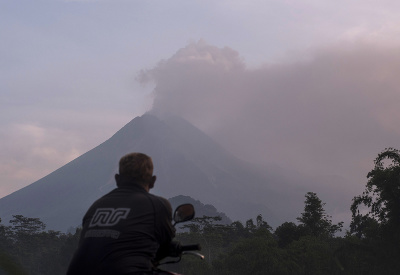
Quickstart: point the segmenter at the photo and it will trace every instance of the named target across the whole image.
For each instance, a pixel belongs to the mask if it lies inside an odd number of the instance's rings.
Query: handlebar
[[[197,257],[203,260],[204,256],[196,251],[202,250],[200,244],[182,245],[181,245],[179,241],[173,241],[170,243],[169,252],[169,257],[175,257],[179,258],[177,260],[169,261],[161,263],[156,263],[156,266],[160,265],[176,263],[180,261],[181,260],[181,256],[185,254],[189,254]]]
[[[200,244],[193,244],[191,245],[182,245],[180,250],[183,252],[184,251],[188,251],[199,250],[197,251],[201,250],[201,248]]]
[[[169,256],[174,257],[180,257],[181,254],[186,251],[192,251],[201,250],[201,246],[198,244],[185,245],[181,245],[179,241],[173,241],[170,243]]]

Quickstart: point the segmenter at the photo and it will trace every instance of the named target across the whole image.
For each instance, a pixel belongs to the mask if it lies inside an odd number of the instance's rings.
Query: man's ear
[[[152,177],[149,184],[149,189],[152,189],[153,188],[157,177],[155,175],[153,176]]]
[[[117,184],[118,184],[120,179],[120,175],[119,174],[115,174],[115,179]]]

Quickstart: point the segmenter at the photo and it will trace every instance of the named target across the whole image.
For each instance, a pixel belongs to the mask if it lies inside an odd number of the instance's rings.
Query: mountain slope
[[[150,155],[153,159],[157,181],[152,193],[169,198],[178,195],[190,196],[207,204],[211,204],[234,220],[243,220],[252,218],[261,213],[270,224],[276,225],[289,215],[282,209],[282,203],[300,205],[288,192],[290,188],[264,171],[236,158],[198,129],[183,119],[175,117],[162,120],[148,113],[132,120],[109,139],[95,148],[41,179],[26,187],[0,199],[0,217],[6,222],[15,214],[40,218],[52,229],[65,231],[68,227],[79,225],[85,212],[92,202],[115,187],[114,176],[117,172],[119,158],[129,152],[142,152]]]

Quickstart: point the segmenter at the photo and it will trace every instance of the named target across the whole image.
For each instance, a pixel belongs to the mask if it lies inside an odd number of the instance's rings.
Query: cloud
[[[141,72],[139,79],[143,83],[153,80],[156,84],[153,110],[160,114],[174,114],[184,117],[206,132],[239,157],[255,162],[273,163],[312,175],[339,175],[348,179],[348,190],[354,190],[365,183],[366,173],[372,168],[373,160],[380,151],[389,146],[399,147],[400,135],[400,112],[397,105],[400,100],[399,85],[400,59],[397,48],[363,42],[336,46],[318,50],[308,61],[279,64],[272,64],[256,69],[247,69],[238,52],[227,47],[218,48],[201,41],[187,46],[168,59],[162,61],[153,69]]]
[[[1,146],[2,156],[0,159],[0,172],[2,176],[2,185],[0,189],[0,197],[18,189],[24,186],[33,179],[38,179],[48,174],[82,154],[82,149],[75,146],[82,144],[80,137],[60,128],[47,128],[32,124],[14,124],[0,130],[0,135],[2,142]]]
[[[215,116],[221,116],[228,110],[229,104],[224,104],[224,109],[220,109],[219,104],[223,101],[226,96],[226,91],[234,92],[234,86],[232,80],[233,75],[240,77],[245,73],[245,65],[237,52],[227,47],[221,49],[207,44],[203,40],[189,45],[178,51],[174,56],[167,60],[161,61],[157,67],[151,70],[142,71],[138,77],[139,81],[143,84],[153,80],[157,83],[154,93],[154,97],[153,109],[161,113],[174,113],[187,118],[198,125],[204,123],[206,124],[211,122]]]

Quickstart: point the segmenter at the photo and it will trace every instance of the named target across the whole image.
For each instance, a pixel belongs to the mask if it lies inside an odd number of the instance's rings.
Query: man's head
[[[153,174],[153,164],[152,159],[148,156],[142,153],[131,153],[122,157],[119,162],[119,176],[117,173],[116,178],[118,184],[121,178],[125,181],[129,181],[136,182],[140,184],[149,189],[153,188],[156,178]]]

